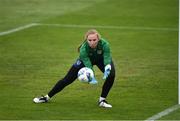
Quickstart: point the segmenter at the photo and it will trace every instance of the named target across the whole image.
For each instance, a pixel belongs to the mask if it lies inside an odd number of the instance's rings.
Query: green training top
[[[92,66],[93,68],[93,64],[95,64],[99,62],[100,60],[101,62],[103,58],[104,62],[104,65],[110,64],[111,62],[111,56],[109,44],[106,40],[101,38],[98,43],[97,47],[94,49],[93,49],[89,46],[87,41],[86,41],[81,45],[80,50],[80,57],[79,55],[80,60],[82,60],[85,66],[90,68],[93,69]]]

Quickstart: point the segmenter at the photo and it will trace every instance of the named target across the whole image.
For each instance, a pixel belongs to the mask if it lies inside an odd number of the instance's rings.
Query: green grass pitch
[[[97,107],[97,101],[100,95],[103,82],[102,78],[103,74],[95,66],[96,76],[99,83],[94,86],[82,83],[77,80],[69,86],[52,98],[51,102],[44,104],[33,104],[32,99],[36,96],[45,94],[53,87],[56,82],[64,76],[70,67],[78,57],[77,47],[83,40],[84,33],[92,27],[81,28],[77,27],[43,26],[35,26],[23,30],[0,36],[0,120],[54,120],[77,120],[81,119],[94,120],[144,120],[178,103],[178,0],[50,0],[0,0],[0,33],[6,31],[22,26],[33,23],[54,24],[75,25],[113,26],[116,28],[97,28],[104,38],[108,39],[111,46],[112,54],[116,69],[116,77],[114,85],[110,92],[107,100],[113,105],[113,109],[105,109]],[[180,120],[180,111],[178,110],[162,118],[166,120]]]

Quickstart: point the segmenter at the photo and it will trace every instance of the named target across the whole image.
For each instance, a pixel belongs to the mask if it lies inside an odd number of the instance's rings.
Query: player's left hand
[[[111,65],[109,64],[105,66],[105,69],[103,79],[106,80],[110,73],[111,69]]]

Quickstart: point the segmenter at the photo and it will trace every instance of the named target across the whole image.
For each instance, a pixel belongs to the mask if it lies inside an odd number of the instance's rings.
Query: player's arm
[[[88,52],[86,50],[85,45],[82,45],[80,49],[80,60],[82,60],[84,65],[89,68],[91,68],[93,71],[92,64],[89,57],[88,56]]]
[[[109,43],[105,43],[103,47],[103,51],[104,51],[103,55],[104,61],[104,65],[107,65],[111,63],[111,55],[110,50]]]
[[[88,56],[88,52],[86,50],[85,46],[81,45],[83,46],[80,48],[80,58],[83,62],[85,66],[91,69],[92,69],[93,73],[94,71],[92,67],[92,64],[89,57]],[[95,78],[94,76],[91,81],[88,83],[93,84],[97,84],[98,82]]]
[[[111,64],[110,66],[111,60],[111,56],[109,44],[108,42],[104,44],[103,48],[104,54],[103,52],[104,64],[105,66],[103,79],[105,79],[109,76],[111,69]]]

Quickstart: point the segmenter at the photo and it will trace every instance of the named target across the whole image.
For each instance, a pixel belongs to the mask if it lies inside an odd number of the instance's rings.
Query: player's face
[[[96,48],[96,47],[98,43],[99,39],[97,35],[98,34],[90,34],[89,36],[88,34],[87,41],[88,43],[91,48]]]

